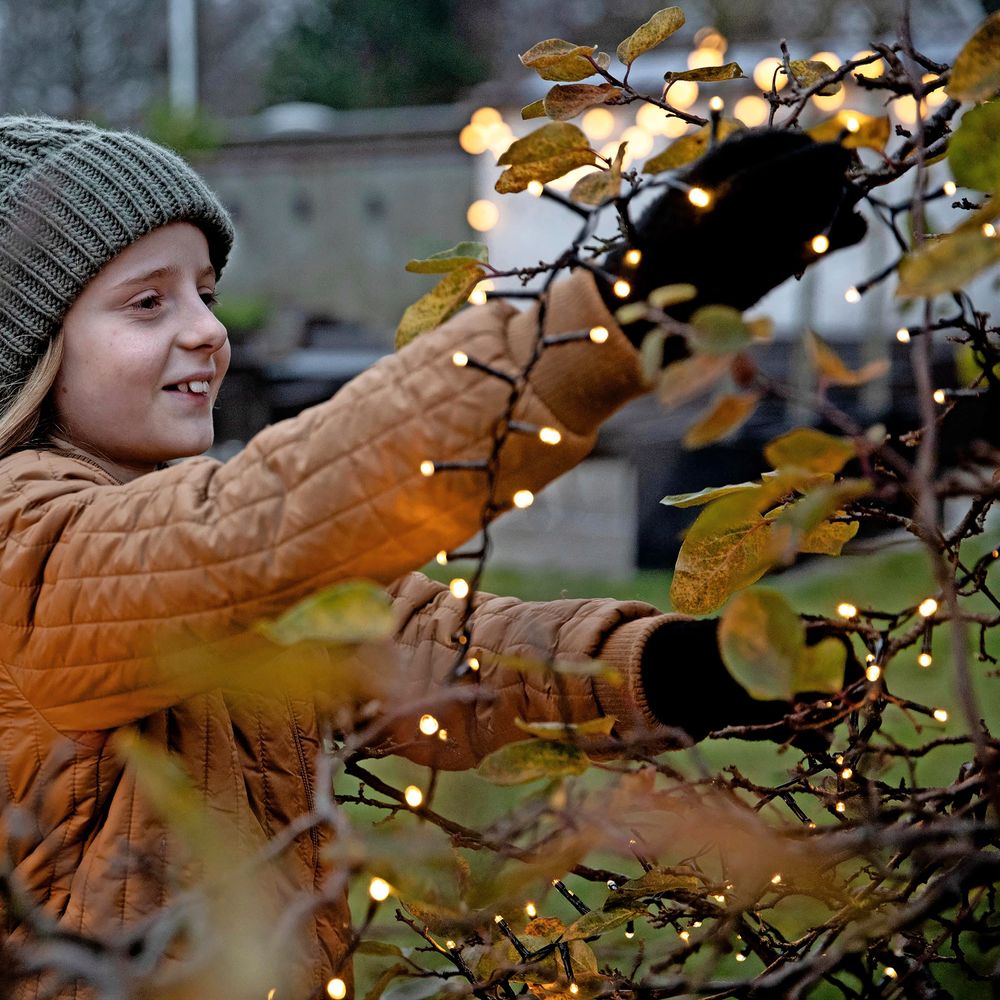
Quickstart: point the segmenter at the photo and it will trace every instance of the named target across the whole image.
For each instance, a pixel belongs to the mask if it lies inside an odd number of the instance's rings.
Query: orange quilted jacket
[[[18,997],[139,996],[134,980],[89,978],[88,938],[129,952],[131,971],[164,969],[160,996],[292,998],[319,997],[331,975],[351,978],[342,958],[350,927],[341,877],[322,863],[325,827],[290,836],[286,851],[251,877],[259,920],[298,914],[282,959],[257,970],[251,987],[211,980],[215,957],[207,955],[194,993],[169,976],[184,963],[158,962],[159,954],[198,956],[197,911],[183,890],[196,879],[182,839],[168,829],[108,740],[118,731],[132,729],[173,754],[226,834],[234,856],[248,858],[315,806],[317,754],[322,742],[316,698],[295,689],[230,694],[253,639],[246,628],[331,583],[361,576],[389,585],[399,614],[398,670],[417,697],[453,664],[450,636],[461,609],[443,588],[412,572],[441,549],[459,546],[476,531],[483,501],[481,475],[469,471],[422,477],[420,461],[481,458],[509,390],[502,381],[451,363],[454,348],[508,371],[520,367],[532,346],[535,319],[499,302],[464,313],[363,374],[330,401],[262,432],[228,463],[197,458],[119,485],[87,457],[59,451],[23,451],[0,461],[0,873],[35,911],[35,931],[61,933],[79,952],[58,978],[50,969],[19,986]],[[463,768],[519,733],[512,719],[614,714],[621,734],[655,727],[638,679],[641,644],[662,619],[647,604],[564,600],[537,606],[484,597],[475,612],[471,651],[603,658],[618,664],[627,682],[620,688],[589,680],[573,681],[560,700],[545,682],[486,664],[474,681],[491,699],[452,706],[441,713],[449,740],[435,741],[437,765]],[[503,456],[500,496],[541,487],[590,451],[598,424],[643,388],[637,356],[607,313],[589,275],[578,274],[554,288],[547,327],[550,334],[606,325],[612,336],[601,346],[584,340],[544,352],[516,417],[562,430],[562,444],[553,448],[528,435],[513,435]],[[143,923],[167,909],[183,930],[151,944]],[[16,943],[29,932],[21,912],[0,910],[0,932]],[[231,679],[205,668],[206,650],[233,665]]]

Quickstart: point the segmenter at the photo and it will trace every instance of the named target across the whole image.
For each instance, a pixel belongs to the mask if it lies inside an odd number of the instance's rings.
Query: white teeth
[[[189,383],[190,391],[196,393],[207,394],[209,390],[209,381],[193,381]]]
[[[210,383],[208,380],[194,380],[189,382],[180,382],[176,384],[175,389],[183,393],[208,394]]]
[[[181,382],[177,384],[178,390],[185,393],[189,392],[189,386],[187,382]]]

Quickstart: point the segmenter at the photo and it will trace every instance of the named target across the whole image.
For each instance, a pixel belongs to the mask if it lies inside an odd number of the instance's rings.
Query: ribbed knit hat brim
[[[220,274],[233,244],[232,222],[217,197],[179,156],[139,135],[100,129],[93,125],[46,118],[0,117],[0,394],[0,413],[7,407],[60,326],[67,311],[88,282],[124,248],[155,229],[172,222],[189,221],[205,232],[212,264]]]

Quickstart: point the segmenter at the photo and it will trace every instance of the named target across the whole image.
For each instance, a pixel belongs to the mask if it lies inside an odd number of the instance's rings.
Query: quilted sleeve
[[[58,475],[45,452],[0,468],[0,492],[10,506],[0,567],[3,666],[26,699],[60,730],[95,729],[122,725],[204,690],[210,682],[184,652],[207,643],[230,642],[239,629],[262,617],[273,616],[317,588],[348,578],[366,577],[386,584],[425,563],[438,550],[460,545],[476,532],[484,499],[484,476],[475,470],[421,475],[423,460],[461,462],[487,456],[492,426],[509,398],[510,384],[469,365],[459,368],[451,361],[455,349],[508,374],[520,371],[535,346],[536,316],[500,303],[465,311],[361,375],[329,401],[260,433],[229,463],[193,459],[117,487],[98,484],[86,475]],[[643,388],[637,355],[607,312],[590,276],[579,272],[553,288],[544,324],[548,335],[606,327],[611,335],[601,344],[587,339],[543,351],[514,417],[560,430],[563,440],[551,447],[532,435],[512,434],[502,455],[498,502],[504,508],[518,489],[537,490],[588,453],[600,422]]]
[[[417,717],[404,715],[394,724],[389,749],[422,763],[448,769],[470,767],[499,745],[529,738],[514,720],[580,722],[606,716],[615,717],[614,738],[641,741],[657,751],[685,739],[682,732],[664,727],[650,709],[642,679],[643,650],[649,637],[682,616],[663,615],[647,603],[586,598],[532,603],[480,593],[470,620],[471,634],[467,655],[480,665],[450,686],[446,683],[457,660],[451,636],[458,628],[464,603],[453,598],[446,587],[413,572],[390,587],[399,621],[400,688],[393,702],[433,705],[432,713],[446,731],[446,740],[420,736]],[[585,675],[548,669],[547,664],[586,664],[596,660],[613,669],[609,674]]]

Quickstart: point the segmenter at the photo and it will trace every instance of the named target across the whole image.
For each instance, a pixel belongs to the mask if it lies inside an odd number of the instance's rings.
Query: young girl
[[[115,734],[132,730],[179,762],[237,858],[250,859],[283,832],[290,839],[278,862],[253,870],[255,898],[269,921],[298,908],[280,957],[269,956],[248,995],[319,998],[331,977],[351,981],[344,957],[350,934],[342,875],[325,862],[329,823],[288,834],[289,824],[314,809],[324,713],[322,670],[309,669],[309,685],[241,690],[264,643],[250,628],[329,584],[362,577],[390,587],[399,624],[394,692],[419,700],[452,669],[462,603],[413,570],[476,533],[484,503],[483,476],[470,470],[423,476],[420,463],[480,459],[509,392],[504,382],[450,359],[457,348],[487,365],[517,373],[533,349],[537,321],[500,302],[464,312],[359,377],[328,402],[263,431],[227,464],[195,457],[212,443],[212,409],[229,362],[229,344],[211,305],[234,238],[231,223],[216,197],[179,157],[140,137],[47,118],[0,118],[0,504],[0,932],[25,966],[8,974],[14,996],[128,996],[152,983],[188,984],[198,997],[243,995],[244,985],[214,982],[195,918],[176,903],[196,881],[182,842],[116,749]],[[666,688],[653,669],[672,657],[698,657],[713,685],[729,685],[712,706],[745,710],[745,698],[719,667],[711,627],[679,620],[636,602],[568,600],[536,605],[480,596],[467,652],[483,665],[464,682],[475,695],[436,710],[447,739],[421,737],[415,716],[393,722],[394,738],[411,757],[443,767],[467,767],[504,742],[524,737],[512,720],[614,716],[616,736],[666,742],[665,722],[702,734],[712,724],[699,698]],[[499,494],[506,507],[517,489],[537,490],[588,454],[601,421],[644,389],[637,352],[611,316],[592,275],[580,270],[552,289],[544,322],[550,335],[604,327],[606,342],[583,340],[541,354],[515,416],[560,431],[558,447],[516,434],[503,450]],[[498,653],[540,660],[599,658],[618,668],[624,683],[512,673],[497,664]],[[294,680],[303,660],[276,652],[269,666]],[[643,227],[653,258],[663,232]],[[838,159],[835,186],[839,202],[844,164]]]

